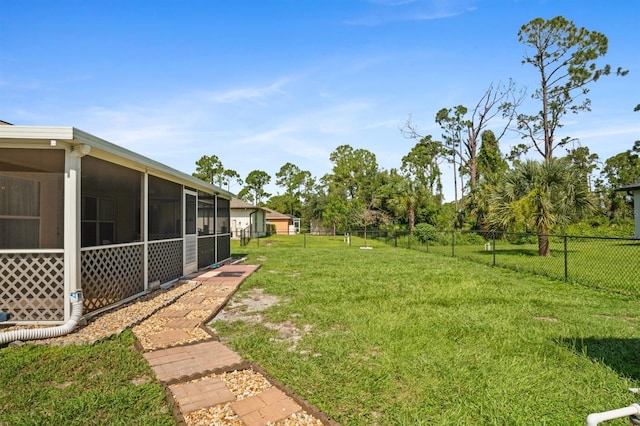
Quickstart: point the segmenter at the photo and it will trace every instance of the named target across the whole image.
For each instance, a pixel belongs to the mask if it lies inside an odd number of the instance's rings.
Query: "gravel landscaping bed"
[[[162,289],[156,290],[129,303],[106,312],[89,319],[86,325],[77,327],[74,331],[66,335],[53,338],[30,341],[29,343],[44,345],[87,344],[91,344],[108,337],[121,333],[125,330],[138,324],[187,293],[198,287],[200,283],[188,281],[178,283],[169,289]],[[16,326],[3,329],[0,331],[8,331],[20,329],[35,328],[39,326]]]
[[[219,374],[215,374],[198,379],[193,381],[203,380],[214,377],[220,379],[233,394],[240,400],[253,396],[265,391],[273,386],[263,375],[251,369],[247,369]],[[228,403],[194,411],[183,415],[183,417],[187,426],[227,425],[233,426],[243,426],[244,424],[233,411],[230,406],[232,404]],[[273,426],[321,426],[322,422],[305,412],[301,411],[273,424]]]

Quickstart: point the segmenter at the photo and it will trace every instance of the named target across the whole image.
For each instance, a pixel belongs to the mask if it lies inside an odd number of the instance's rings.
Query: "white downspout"
[[[65,324],[59,326],[53,327],[34,329],[14,330],[2,333],[0,333],[0,345],[16,341],[23,341],[43,339],[57,337],[67,334],[73,330],[81,318],[83,313],[83,300],[82,290],[77,290],[70,295],[71,301],[71,316]]]
[[[637,402],[628,407],[612,410],[604,412],[596,413],[589,414],[586,421],[586,426],[595,426],[604,421],[612,420],[616,419],[640,414],[640,406]]]

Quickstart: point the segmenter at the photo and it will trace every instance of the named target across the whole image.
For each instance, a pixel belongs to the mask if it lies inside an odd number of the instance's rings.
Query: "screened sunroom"
[[[84,313],[96,312],[145,293],[156,287],[173,282],[199,269],[231,259],[229,230],[231,193],[72,127],[34,127],[1,125],[0,130],[0,321],[7,323],[63,323],[70,315],[70,294],[80,288],[84,294]]]

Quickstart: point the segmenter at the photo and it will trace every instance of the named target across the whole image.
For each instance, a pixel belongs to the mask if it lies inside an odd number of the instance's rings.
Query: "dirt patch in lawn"
[[[305,334],[311,332],[312,326],[308,324],[304,325],[301,330],[293,321],[286,321],[279,323],[270,322],[265,320],[262,314],[263,311],[271,307],[280,304],[281,300],[278,296],[265,294],[263,289],[256,288],[251,290],[241,299],[232,299],[222,311],[214,318],[212,326],[215,326],[215,321],[222,321],[229,322],[242,321],[254,324],[260,324],[268,328],[278,332],[278,338],[274,341],[284,341],[290,343],[288,351],[296,351],[299,342]]]

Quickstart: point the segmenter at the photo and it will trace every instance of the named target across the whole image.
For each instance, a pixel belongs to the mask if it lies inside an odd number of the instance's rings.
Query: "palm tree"
[[[533,226],[538,236],[538,256],[550,256],[549,231],[554,225],[563,225],[585,213],[595,211],[595,204],[591,194],[581,177],[580,172],[565,159],[552,159],[541,162],[531,161],[519,162],[498,181],[491,192],[489,202],[490,209],[488,220],[491,228],[509,229],[518,225]]]
[[[415,225],[416,211],[425,201],[428,197],[429,192],[425,186],[420,182],[416,180],[412,180],[409,176],[398,175],[398,179],[394,183],[393,187],[394,193],[393,197],[390,201],[390,207],[394,209],[397,214],[402,215],[407,214],[408,218],[409,231],[412,231]]]

